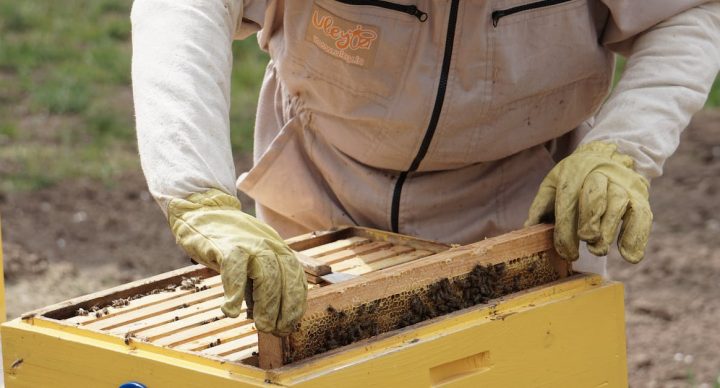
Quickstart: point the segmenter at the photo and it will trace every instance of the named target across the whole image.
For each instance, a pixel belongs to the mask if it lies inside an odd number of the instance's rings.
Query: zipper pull
[[[505,10],[500,10],[496,11],[493,11],[491,15],[493,27],[497,27],[498,25],[498,23],[501,18],[506,16],[506,13],[503,11]]]
[[[425,22],[428,18],[428,17],[427,13],[420,10],[414,5],[412,5],[407,8],[407,13],[411,15],[416,17],[420,22]]]

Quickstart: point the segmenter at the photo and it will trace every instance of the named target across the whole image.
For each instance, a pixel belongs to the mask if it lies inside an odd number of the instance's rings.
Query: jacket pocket
[[[378,0],[336,0],[337,2],[345,4],[362,6],[364,5],[377,7],[399,12],[407,14],[416,17],[419,21],[424,22],[427,20],[427,13],[421,10],[415,5],[407,5],[394,2]]]
[[[574,0],[543,0],[519,5],[508,8],[496,10],[492,12],[491,16],[494,28],[496,27],[501,19],[515,14],[552,6],[572,1]]]
[[[405,4],[397,2],[357,0],[317,0],[313,2],[300,1],[286,2],[287,9],[284,24],[286,42],[284,49],[290,60],[287,64],[292,76],[312,81],[303,84],[302,89],[326,98],[331,95],[335,102],[341,101],[350,94],[388,99],[392,96],[405,75],[420,27],[428,15],[407,0]]]
[[[304,138],[304,127],[301,118],[296,115],[287,122],[252,169],[239,177],[236,186],[260,204],[284,216],[309,229],[316,230],[326,229],[336,225],[353,223],[344,214],[325,188],[326,184],[311,162],[306,150]]]
[[[605,82],[612,68],[612,55],[599,45],[598,38],[596,7],[591,0],[552,0],[532,2],[513,0],[495,1],[488,30],[491,36],[491,53],[493,64],[493,95],[491,107],[507,109],[509,104],[532,97],[542,97],[566,88],[568,98],[565,103],[596,104],[605,92]],[[591,79],[593,91],[582,92],[582,97],[574,95],[575,91],[572,86]],[[589,84],[577,86],[587,88]],[[585,99],[593,101],[579,101]]]

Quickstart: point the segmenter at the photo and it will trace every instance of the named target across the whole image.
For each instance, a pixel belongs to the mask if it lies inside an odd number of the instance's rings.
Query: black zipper
[[[443,59],[438,88],[434,105],[429,124],[420,147],[408,170],[404,171],[398,176],[393,193],[391,212],[391,227],[393,232],[399,233],[399,222],[400,202],[403,186],[409,174],[417,170],[420,164],[426,155],[437,127],[446,92],[454,41],[458,12],[459,0],[452,0],[450,12]]]
[[[539,8],[546,7],[571,1],[573,0],[544,0],[531,3],[513,7],[506,9],[493,11],[491,15],[494,28],[497,27],[499,20],[504,17],[517,13]]]
[[[424,22],[428,19],[428,14],[420,10],[414,5],[405,5],[387,1],[377,0],[335,0],[341,3],[352,5],[361,5],[374,6],[392,10],[402,12],[416,17],[419,21]]]

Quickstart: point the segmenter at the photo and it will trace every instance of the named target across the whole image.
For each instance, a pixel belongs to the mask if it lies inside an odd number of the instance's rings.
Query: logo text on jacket
[[[314,4],[306,32],[305,38],[327,54],[351,64],[363,67],[367,67],[371,65],[377,50],[377,40],[379,36],[379,31],[377,27],[347,20],[336,15]]]

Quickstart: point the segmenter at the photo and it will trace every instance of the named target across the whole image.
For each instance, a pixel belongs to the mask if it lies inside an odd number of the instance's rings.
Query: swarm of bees
[[[88,316],[92,314],[97,318],[99,318],[110,313],[109,307],[116,308],[127,307],[131,301],[150,295],[158,294],[164,292],[172,292],[176,291],[177,287],[175,284],[167,284],[165,287],[157,288],[145,293],[141,293],[125,298],[114,299],[109,305],[102,307],[95,305],[89,308],[79,308],[75,311],[77,316]],[[203,280],[198,277],[184,278],[184,276],[180,287],[184,290],[194,290],[195,292],[205,290],[209,288],[207,285],[198,285]],[[184,305],[183,308],[188,306]]]
[[[338,310],[329,305],[326,310],[330,316],[334,323],[333,328],[325,332],[325,337],[322,344],[315,349],[315,354],[317,354],[361,340],[379,334],[379,325],[373,314],[377,309],[380,302],[376,301],[358,306],[347,312]]]

